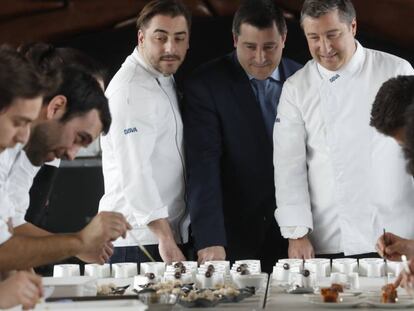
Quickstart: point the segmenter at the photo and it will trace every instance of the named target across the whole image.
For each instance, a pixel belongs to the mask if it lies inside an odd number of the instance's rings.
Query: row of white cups
[[[273,280],[283,283],[295,284],[299,286],[309,287],[317,285],[317,283],[327,278],[330,278],[331,283],[347,284],[352,288],[359,288],[359,276],[376,278],[386,276],[390,277],[397,276],[403,270],[403,266],[401,262],[393,262],[387,261],[387,268],[385,268],[384,260],[380,258],[364,258],[358,260],[354,258],[341,258],[332,260],[321,258],[306,259],[304,263],[301,259],[280,259],[273,268]],[[305,277],[302,272],[303,268],[309,271],[309,275]]]
[[[244,264],[248,267],[251,274],[257,274],[261,272],[260,261],[258,260],[239,260],[241,261],[236,261],[231,270],[229,261],[210,261],[198,266],[197,261],[184,261],[180,262],[185,268],[185,272],[182,273],[183,276],[189,276],[199,274],[204,274],[208,269],[209,265],[213,265],[216,275],[228,275],[231,273],[235,273],[237,268],[240,264]],[[123,262],[125,263],[105,264],[101,265],[95,264],[85,264],[84,275],[98,278],[107,278],[111,277],[116,278],[129,278],[138,275],[138,267],[137,263],[131,262]],[[177,269],[174,266],[175,262],[171,265],[167,265],[163,262],[144,262],[140,264],[140,274],[145,275],[151,272],[158,281],[162,276],[166,280],[174,280]],[[60,264],[54,266],[53,277],[65,277],[80,276],[80,266],[77,264]]]

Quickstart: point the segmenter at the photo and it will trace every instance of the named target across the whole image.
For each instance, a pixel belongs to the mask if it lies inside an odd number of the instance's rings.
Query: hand
[[[89,263],[97,263],[102,264],[106,262],[108,262],[109,258],[113,255],[113,251],[114,247],[112,243],[111,242],[107,242],[101,250],[98,249],[94,251],[91,251],[79,254],[77,257],[78,258],[84,262]]]
[[[113,212],[102,212],[95,216],[92,220],[85,228],[77,234],[82,242],[82,250],[78,253],[82,255],[89,254],[96,254],[91,257],[99,257],[98,263],[103,264],[111,253],[108,247],[108,242],[112,242],[121,236],[126,237],[126,232],[132,228],[130,224],[126,220],[122,214]]]
[[[414,257],[414,241],[412,240],[405,239],[391,233],[385,233],[385,236],[383,235],[378,239],[376,245],[376,249],[379,255],[389,260],[396,261],[401,260],[401,255],[404,254],[409,258]]]
[[[412,259],[409,263],[409,268],[410,272],[403,270],[399,275],[394,283],[395,288],[396,287],[400,286],[406,289],[407,293],[412,297],[414,296],[414,275],[412,271],[414,271],[414,262]]]
[[[288,256],[290,258],[308,259],[314,257],[314,252],[313,247],[310,241],[307,236],[297,239],[289,239]]]
[[[42,278],[32,273],[23,271],[19,271],[14,274],[8,278],[4,281],[0,283],[0,308],[3,309],[10,308],[18,305],[22,305],[24,309],[30,309],[34,307],[40,298],[43,294],[42,285]]]
[[[197,252],[198,258],[198,262],[201,264],[205,262],[205,261],[218,260],[225,260],[226,256],[226,254],[225,250],[223,246],[210,246],[212,247],[207,247],[203,249],[201,249]]]
[[[166,238],[168,239],[161,239],[159,240],[159,244],[158,246],[160,255],[162,259],[165,263],[170,264],[175,261],[185,261],[186,259],[181,251],[177,245],[174,239],[170,238]]]

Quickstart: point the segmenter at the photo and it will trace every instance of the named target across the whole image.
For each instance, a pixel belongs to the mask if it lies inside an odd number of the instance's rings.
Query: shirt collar
[[[140,53],[138,47],[139,46],[135,47],[133,54],[132,54],[135,60],[147,71],[156,78],[161,79],[166,79],[172,78],[172,75],[166,76],[165,76],[157,70],[151,65],[147,63],[147,62],[144,58]]]
[[[280,74],[279,65],[272,73],[268,78],[272,78],[270,79],[277,81],[281,81]],[[255,78],[246,71],[247,77],[248,75],[249,81],[250,81]]]
[[[356,50],[354,54],[351,58],[349,62],[337,70],[333,71],[327,69],[318,63],[317,62],[317,67],[322,77],[322,78],[330,80],[332,82],[338,78],[342,76],[346,75],[350,76],[357,72],[363,63],[365,54],[364,50],[361,44],[355,39],[356,45]]]

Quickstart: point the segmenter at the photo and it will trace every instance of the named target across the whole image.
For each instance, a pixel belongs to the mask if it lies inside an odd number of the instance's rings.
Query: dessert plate
[[[365,304],[364,303],[364,301],[355,297],[340,297],[336,303],[334,302],[324,302],[322,297],[315,297],[309,299],[309,302],[314,305],[320,307],[329,308],[333,309],[334,308],[342,309],[347,308],[353,308],[359,305]]]
[[[406,308],[414,306],[414,300],[412,299],[407,299],[399,298],[399,300],[397,302],[393,303],[381,303],[379,300],[375,299],[370,299],[366,301],[367,303],[368,304],[373,307],[385,309],[397,309]]]

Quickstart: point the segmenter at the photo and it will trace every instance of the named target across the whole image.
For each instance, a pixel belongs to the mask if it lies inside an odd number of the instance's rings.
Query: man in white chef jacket
[[[184,256],[178,245],[187,242],[189,220],[186,214],[184,198],[184,186],[183,129],[173,75],[184,60],[189,44],[189,34],[191,18],[187,8],[178,0],[153,0],[142,9],[137,21],[138,35],[138,45],[128,57],[110,83],[106,92],[108,98],[113,121],[109,133],[101,139],[105,193],[100,202],[100,211],[115,211],[123,213],[133,228],[125,240],[116,240],[114,254],[111,258],[111,263],[128,261],[137,262],[149,261],[148,257],[137,248],[138,244],[145,245],[153,258],[167,262],[185,260]]]
[[[21,181],[28,191],[33,176],[31,173],[37,171],[44,162],[58,158],[73,159],[81,146],[86,146],[102,132],[108,132],[111,121],[107,99],[104,94],[102,88],[94,77],[80,69],[67,67],[61,69],[62,79],[57,88],[52,91],[48,90],[42,103],[39,115],[33,123],[32,131],[23,153],[21,144],[4,151],[0,156],[0,188],[4,189],[1,197],[0,212],[0,220],[7,216],[12,220],[13,234],[9,239],[0,242],[0,272],[18,269],[25,269],[62,260],[72,256],[78,256],[85,261],[104,263],[112,254],[112,241],[121,236],[126,236],[127,230],[131,228],[122,214],[111,212],[100,213],[83,229],[76,233],[66,234],[53,234],[24,221],[24,206],[14,204],[10,197],[10,191],[18,185],[12,181],[14,174],[18,172]]]
[[[414,237],[413,217],[414,188],[411,176],[407,174],[401,150],[395,141],[382,135],[369,125],[371,107],[376,94],[382,83],[394,76],[413,74],[413,69],[407,61],[385,53],[364,48],[354,37],[357,27],[354,8],[350,0],[306,0],[302,8],[301,22],[313,60],[308,63],[285,83],[280,100],[274,131],[274,158],[277,207],[275,216],[281,228],[282,235],[289,240],[289,258],[309,258],[316,255],[332,256],[364,255],[375,251],[375,241],[384,228],[403,237]]]

